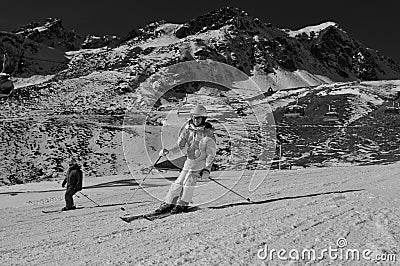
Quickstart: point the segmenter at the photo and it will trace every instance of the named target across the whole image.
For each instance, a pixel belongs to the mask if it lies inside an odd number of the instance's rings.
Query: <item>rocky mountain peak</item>
[[[118,43],[119,39],[117,36],[111,35],[100,36],[92,35],[90,34],[85,37],[85,39],[82,44],[81,48],[84,49],[91,49],[98,48],[106,46],[113,46]]]
[[[232,17],[243,16],[249,16],[247,12],[244,10],[237,7],[229,6],[225,6],[227,7],[223,7],[214,11],[209,12],[207,15],[210,16],[218,16]]]
[[[37,21],[21,26],[12,32],[26,36],[35,31],[39,31],[50,30],[57,31],[64,30],[61,19],[53,18],[47,18],[41,21]]]
[[[64,51],[73,50],[79,50],[82,42],[82,37],[76,33],[73,29],[68,30],[64,28],[63,24],[61,19],[53,18],[44,19],[46,20],[30,23],[19,28],[13,31],[15,33],[33,41],[37,42],[56,49]]]
[[[216,30],[221,28],[229,24],[240,24],[241,19],[253,19],[243,10],[235,7],[227,6],[214,11],[212,11],[196,18],[191,20],[183,25],[176,33],[177,38],[183,38],[189,35],[205,32],[211,30]]]

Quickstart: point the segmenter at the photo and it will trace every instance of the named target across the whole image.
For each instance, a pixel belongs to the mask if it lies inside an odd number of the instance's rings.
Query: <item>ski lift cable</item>
[[[62,64],[66,62],[67,61],[58,61],[52,60],[41,58],[31,57],[23,55],[17,56],[19,55],[8,55],[8,57],[12,57],[20,59],[22,58],[34,60],[39,61],[50,62]]]

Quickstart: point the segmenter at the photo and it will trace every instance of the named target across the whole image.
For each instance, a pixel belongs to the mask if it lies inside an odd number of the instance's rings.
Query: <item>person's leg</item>
[[[165,201],[166,203],[176,205],[182,192],[183,186],[187,176],[188,176],[189,172],[188,170],[182,170],[180,174],[176,180],[173,184],[171,184],[170,188],[165,198]]]
[[[68,187],[65,193],[65,197],[66,207],[68,209],[72,209],[74,205],[73,198],[74,193],[75,195],[75,191],[72,189],[68,189]]]
[[[199,177],[200,177],[199,172],[200,171],[190,171],[186,177],[180,198],[180,199],[177,203],[177,204],[171,211],[171,213],[179,213],[187,211],[189,204],[192,200],[193,195],[195,186]]]
[[[182,191],[182,186],[184,182],[187,172],[186,170],[182,170],[176,181],[172,184],[171,185],[169,190],[166,196],[165,197],[164,201],[155,211],[156,214],[159,214],[171,211],[174,208],[178,201]]]
[[[198,179],[200,178],[199,171],[191,171],[187,176],[187,177],[184,184],[183,189],[180,200],[180,202],[182,202],[183,203],[179,205],[188,205],[192,200],[193,195],[196,184]]]

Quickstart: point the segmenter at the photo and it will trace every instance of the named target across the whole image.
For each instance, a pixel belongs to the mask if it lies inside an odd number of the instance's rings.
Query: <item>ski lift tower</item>
[[[334,122],[339,121],[339,116],[337,112],[331,110],[331,106],[329,104],[328,107],[328,112],[324,115],[323,120],[323,121],[328,122]]]
[[[11,76],[3,71],[5,71],[6,60],[6,56],[4,53],[3,58],[2,70],[0,73],[0,98],[4,97],[8,97],[11,92],[14,88],[14,85],[11,79]]]
[[[279,135],[277,135],[277,137],[276,144],[277,144],[279,149],[278,156],[279,156],[278,163],[278,170],[281,170],[282,154],[282,144],[283,140],[281,136]]]
[[[399,99],[400,97],[400,90],[399,92],[398,90],[397,95],[392,101],[392,106],[389,106],[385,108],[384,113],[387,114],[400,114],[400,108],[399,103],[397,107],[395,105],[395,101]]]
[[[305,111],[304,107],[298,104],[298,97],[295,105],[291,106],[288,107],[284,114],[284,117],[291,118],[295,118],[302,117],[305,115]]]

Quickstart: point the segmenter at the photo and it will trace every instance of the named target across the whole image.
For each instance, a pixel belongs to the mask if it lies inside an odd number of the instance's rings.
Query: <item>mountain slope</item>
[[[5,184],[61,177],[69,157],[74,156],[85,163],[84,168],[89,177],[124,173],[128,171],[121,138],[122,132],[127,133],[133,146],[141,131],[135,128],[145,122],[144,106],[154,95],[158,75],[168,67],[180,63],[196,60],[213,60],[236,67],[254,79],[261,89],[258,95],[242,89],[243,94],[252,99],[260,99],[257,111],[262,115],[268,105],[272,106],[277,124],[277,132],[285,138],[294,140],[285,147],[284,154],[293,166],[325,166],[334,164],[353,163],[359,164],[388,162],[398,160],[398,151],[383,143],[397,138],[395,127],[398,118],[393,116],[391,125],[384,124],[388,121],[383,111],[399,84],[389,81],[367,84],[346,81],[364,79],[369,80],[395,78],[400,78],[399,67],[391,61],[359,43],[337,25],[332,23],[293,32],[277,28],[250,16],[238,8],[226,7],[194,19],[184,24],[174,24],[160,21],[132,31],[110,46],[65,52],[49,48],[46,40],[36,39],[39,43],[14,33],[2,33],[2,45],[15,55],[23,51],[22,66],[14,70],[12,61],[7,65],[6,72],[13,72],[17,75],[54,74],[51,79],[43,83],[16,89],[9,98],[0,100],[0,117],[5,125],[1,128],[3,162],[1,176]],[[208,84],[184,84],[164,97],[163,102],[157,107],[177,109],[184,101],[185,91],[193,103],[207,100],[210,105],[221,106],[216,112],[217,119],[237,130],[237,138],[250,139],[251,145],[236,142],[232,143],[221,132],[218,168],[255,168],[259,162],[271,159],[258,156],[260,136],[245,103],[233,93],[220,88],[210,88]],[[344,127],[318,128],[329,104],[338,111]],[[285,121],[282,117],[288,105],[292,105],[297,99],[306,109],[306,117],[295,121]],[[162,123],[164,113],[156,109],[147,120],[157,131]],[[372,141],[374,129],[383,134],[379,142],[369,145],[370,152],[362,153],[360,149],[363,141]],[[136,112],[131,127],[122,129],[125,111],[129,108]],[[218,96],[205,98],[198,94],[202,85],[208,89],[215,89]],[[129,158],[128,165],[133,164],[136,170],[147,166],[138,157]],[[336,85],[357,93],[329,95]],[[234,145],[245,147],[236,151],[240,154],[231,161],[227,159]],[[240,126],[243,119],[249,123],[250,137],[244,135]],[[265,100],[263,95],[269,88],[280,91]],[[258,154],[248,158],[241,156],[252,150]],[[155,152],[161,144],[154,142],[150,151]],[[306,132],[302,124],[315,126]],[[363,126],[371,128],[370,133],[361,130]],[[298,91],[285,89],[299,87]],[[392,129],[387,131],[382,130],[387,126]],[[295,127],[287,127],[289,122]],[[373,120],[370,114],[377,115]],[[349,134],[359,135],[352,138]],[[331,141],[340,140],[339,144]]]
[[[64,53],[64,52],[51,48],[46,45],[28,39],[18,34],[5,32],[0,32],[0,49],[6,56],[5,72],[10,74],[15,77],[29,77],[33,75],[45,75],[54,74],[60,71],[66,67],[68,60]],[[3,65],[3,55],[0,60]]]

